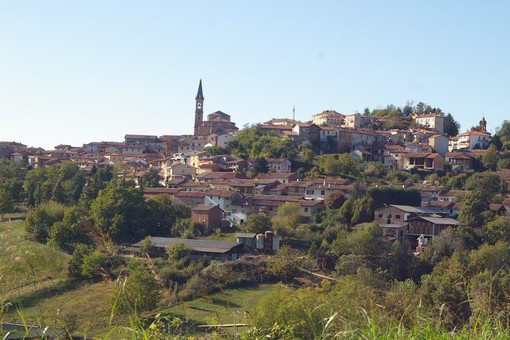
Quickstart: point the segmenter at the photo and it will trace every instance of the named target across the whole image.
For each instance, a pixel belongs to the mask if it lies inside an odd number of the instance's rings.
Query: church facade
[[[238,131],[238,129],[235,124],[236,123],[230,121],[230,115],[220,111],[217,111],[208,115],[206,121],[203,120],[203,107],[204,99],[202,87],[202,82],[200,79],[197,95],[195,99],[196,102],[195,107],[195,113],[194,136],[208,136],[214,134],[219,135]]]

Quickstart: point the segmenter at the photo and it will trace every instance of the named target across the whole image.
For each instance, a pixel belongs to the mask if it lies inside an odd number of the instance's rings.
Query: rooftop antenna
[[[295,121],[295,103],[293,106],[293,111],[292,109],[293,114],[293,118],[292,116],[293,121]]]

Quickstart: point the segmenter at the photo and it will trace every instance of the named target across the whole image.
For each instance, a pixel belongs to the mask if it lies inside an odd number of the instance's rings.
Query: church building
[[[197,95],[195,99],[196,101],[195,113],[194,136],[208,136],[212,134],[219,135],[238,131],[238,129],[235,125],[235,123],[230,121],[230,116],[220,111],[217,111],[208,115],[206,121],[203,121],[203,105],[204,99],[202,87],[202,82],[200,79]]]

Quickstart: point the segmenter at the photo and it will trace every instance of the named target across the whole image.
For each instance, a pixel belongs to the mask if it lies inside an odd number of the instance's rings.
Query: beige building
[[[342,125],[344,121],[345,115],[344,115],[333,110],[327,110],[315,115],[313,115],[312,119],[314,124],[318,126],[322,126],[326,125],[331,126],[340,126]]]

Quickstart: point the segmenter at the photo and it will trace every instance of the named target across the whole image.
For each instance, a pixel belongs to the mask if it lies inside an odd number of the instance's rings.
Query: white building
[[[444,116],[440,115],[432,114],[424,114],[426,115],[421,115],[416,117],[415,122],[418,124],[427,128],[435,131],[441,134],[445,133],[444,132]]]

